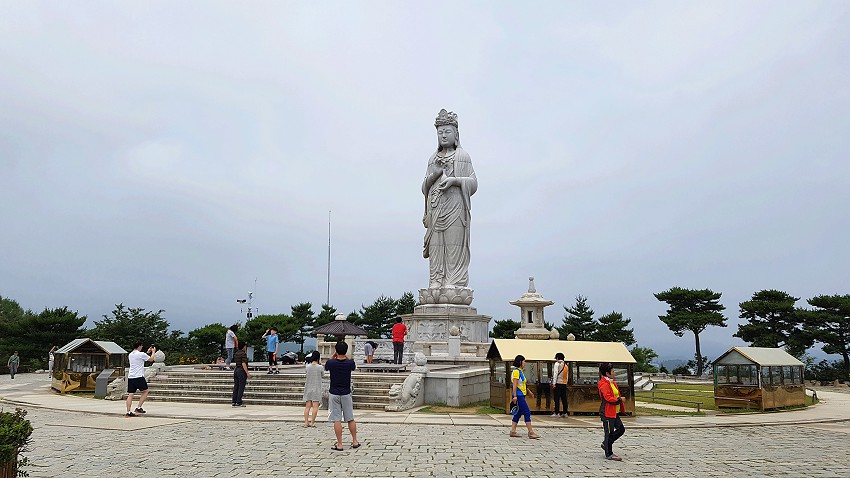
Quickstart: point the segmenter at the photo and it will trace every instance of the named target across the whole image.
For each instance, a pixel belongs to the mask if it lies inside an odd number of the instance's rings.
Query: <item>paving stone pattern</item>
[[[93,414],[30,408],[28,417],[35,427],[28,456],[34,465],[25,469],[34,477],[162,476],[201,477],[265,476],[444,477],[499,476],[545,477],[582,476],[721,476],[725,477],[780,476],[832,477],[850,476],[850,422],[804,425],[765,426],[745,428],[657,429],[630,430],[614,447],[624,462],[605,461],[600,446],[602,430],[575,428],[548,428],[539,430],[544,439],[508,438],[508,428],[483,426],[419,425],[364,423],[358,428],[363,447],[351,450],[346,436],[346,451],[336,452],[329,450],[334,441],[330,424],[320,422],[316,428],[306,429],[296,422],[226,422],[203,420],[154,419],[152,408],[146,417],[108,420]]]

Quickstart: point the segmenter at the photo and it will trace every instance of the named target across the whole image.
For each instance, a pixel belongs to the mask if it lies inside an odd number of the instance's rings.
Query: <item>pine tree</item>
[[[397,301],[397,305],[396,310],[397,315],[401,315],[412,314],[417,304],[417,302],[412,292],[408,291],[403,294]]]
[[[310,335],[315,326],[315,318],[311,303],[300,303],[291,307],[291,316],[294,323],[295,332],[293,338],[293,342],[300,344],[300,350],[302,357],[304,353],[304,344],[306,337]]]
[[[504,320],[495,320],[493,329],[490,333],[490,337],[502,339],[511,339],[515,338],[514,332],[516,332],[521,326],[520,322],[508,319]]]
[[[598,326],[593,338],[594,341],[607,342],[621,342],[627,346],[630,346],[636,343],[634,336],[634,330],[628,327],[630,323],[631,319],[624,319],[621,313],[612,311],[611,313],[601,316],[598,320]]]
[[[318,315],[315,320],[315,324],[314,329],[322,325],[324,325],[333,321],[338,312],[336,308],[327,304],[322,304],[322,310]]]
[[[391,337],[391,328],[395,321],[397,306],[397,302],[390,297],[386,297],[382,295],[372,304],[368,306],[362,306],[358,324],[366,330],[369,338]]]
[[[659,317],[677,337],[682,337],[686,331],[693,332],[695,339],[695,357],[702,358],[699,335],[709,326],[726,327],[726,319],[721,312],[726,308],[718,302],[722,293],[716,293],[708,289],[694,290],[674,287],[669,290],[654,294],[657,299],[668,303],[669,307],[666,315]],[[702,359],[696,365],[696,374],[701,376],[705,364]]]
[[[738,332],[732,336],[738,337],[756,347],[784,347],[793,356],[800,358],[813,343],[811,336],[802,330],[803,317],[794,306],[799,299],[790,295],[785,292],[776,290],[763,290],[753,294],[752,299],[739,304],[740,310],[740,318],[746,319],[747,323],[738,325]]]
[[[596,332],[598,326],[597,322],[593,319],[594,312],[587,304],[587,298],[580,295],[576,297],[576,304],[572,307],[568,307],[564,306],[566,313],[564,317],[563,325],[557,328],[560,334],[560,339],[565,340],[570,333],[574,335],[576,340],[592,340]]]

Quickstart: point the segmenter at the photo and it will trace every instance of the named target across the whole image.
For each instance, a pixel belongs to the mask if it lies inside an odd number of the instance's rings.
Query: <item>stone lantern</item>
[[[529,285],[528,292],[523,294],[521,298],[510,303],[521,308],[520,328],[515,333],[515,337],[519,339],[528,339],[545,340],[550,339],[550,332],[544,326],[544,308],[555,303],[545,299],[535,290],[534,277],[529,277]]]

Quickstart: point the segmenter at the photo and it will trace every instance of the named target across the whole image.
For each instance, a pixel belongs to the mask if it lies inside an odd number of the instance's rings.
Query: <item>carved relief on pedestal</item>
[[[441,321],[423,320],[418,323],[417,339],[423,341],[443,341],[447,340],[446,321]]]

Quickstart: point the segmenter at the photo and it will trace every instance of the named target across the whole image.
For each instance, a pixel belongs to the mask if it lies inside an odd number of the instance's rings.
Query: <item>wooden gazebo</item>
[[[54,352],[54,364],[51,372],[51,387],[62,393],[70,391],[95,391],[95,379],[104,369],[113,369],[112,379],[125,376],[125,365],[129,353],[112,341],[96,341],[86,338],[78,338],[65,345]]]
[[[625,346],[618,342],[505,339],[494,339],[487,354],[490,364],[490,406],[504,410],[508,414],[511,404],[511,385],[510,376],[515,355],[524,355],[527,364],[524,374],[534,396],[528,403],[532,412],[551,412],[554,406],[550,386],[556,353],[562,352],[569,367],[567,389],[568,412],[597,412],[600,404],[597,388],[599,363],[610,362],[614,367],[622,395],[625,400],[626,414],[634,414],[635,408],[633,370],[636,361]]]
[[[769,409],[797,405],[804,405],[806,397],[803,372],[804,364],[781,348],[745,347],[733,347],[713,362],[715,403],[717,407]]]
[[[367,332],[361,327],[347,321],[345,315],[340,314],[335,317],[335,320],[316,328],[313,332],[316,336],[317,340],[317,349],[322,357],[325,359],[329,358],[334,352],[335,343],[342,340],[349,344],[349,355],[353,355],[354,349],[354,337],[359,336],[367,336]],[[336,338],[332,341],[325,341],[325,336],[331,335]]]

